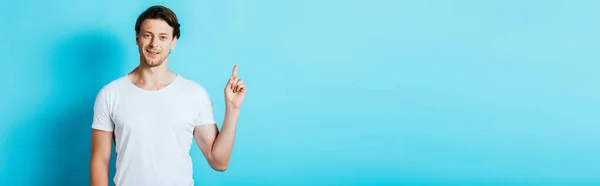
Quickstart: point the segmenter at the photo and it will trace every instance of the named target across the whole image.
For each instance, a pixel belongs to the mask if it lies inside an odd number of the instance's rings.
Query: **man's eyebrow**
[[[140,31],[143,33],[141,34],[146,34],[146,33],[154,35],[155,34],[150,31],[144,30]],[[158,33],[158,35],[167,35],[168,37],[169,33],[165,32],[160,32],[162,33]]]

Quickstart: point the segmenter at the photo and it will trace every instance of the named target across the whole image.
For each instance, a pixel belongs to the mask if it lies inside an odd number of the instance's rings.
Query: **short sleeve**
[[[197,96],[197,100],[196,105],[194,105],[196,108],[196,116],[193,124],[197,126],[197,125],[210,124],[216,124],[214,117],[213,104],[208,93],[204,88],[200,88],[200,92],[199,90],[196,96]]]
[[[95,101],[93,111],[93,117],[92,128],[95,129],[112,132],[114,129],[114,125],[111,118],[111,113],[109,105],[110,102],[107,93],[106,89],[102,89],[98,94]]]

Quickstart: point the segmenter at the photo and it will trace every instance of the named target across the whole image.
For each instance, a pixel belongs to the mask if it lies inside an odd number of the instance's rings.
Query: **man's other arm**
[[[92,129],[92,136],[90,168],[90,186],[108,186],[109,180],[109,164],[112,147],[113,139],[113,132],[109,132],[100,130]]]

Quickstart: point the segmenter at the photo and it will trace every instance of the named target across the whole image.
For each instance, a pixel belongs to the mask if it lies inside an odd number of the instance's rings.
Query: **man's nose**
[[[159,42],[157,37],[155,37],[151,39],[150,46],[153,47],[153,48],[158,46],[158,42]]]

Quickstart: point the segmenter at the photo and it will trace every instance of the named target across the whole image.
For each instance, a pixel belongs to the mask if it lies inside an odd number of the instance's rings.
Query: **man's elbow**
[[[208,160],[210,167],[216,171],[223,172],[224,172],[227,170],[229,163],[229,156],[210,156]]]
[[[228,167],[229,161],[224,159],[212,159],[212,161],[210,161],[210,164],[211,168],[215,170],[220,172],[224,172],[226,171]]]
[[[224,172],[227,170],[228,166],[226,165],[214,165],[212,166],[211,166],[215,171]]]
[[[91,159],[90,160],[90,167],[94,167],[99,166],[103,167],[105,166],[109,166],[109,164],[110,156],[102,156],[92,155]]]

